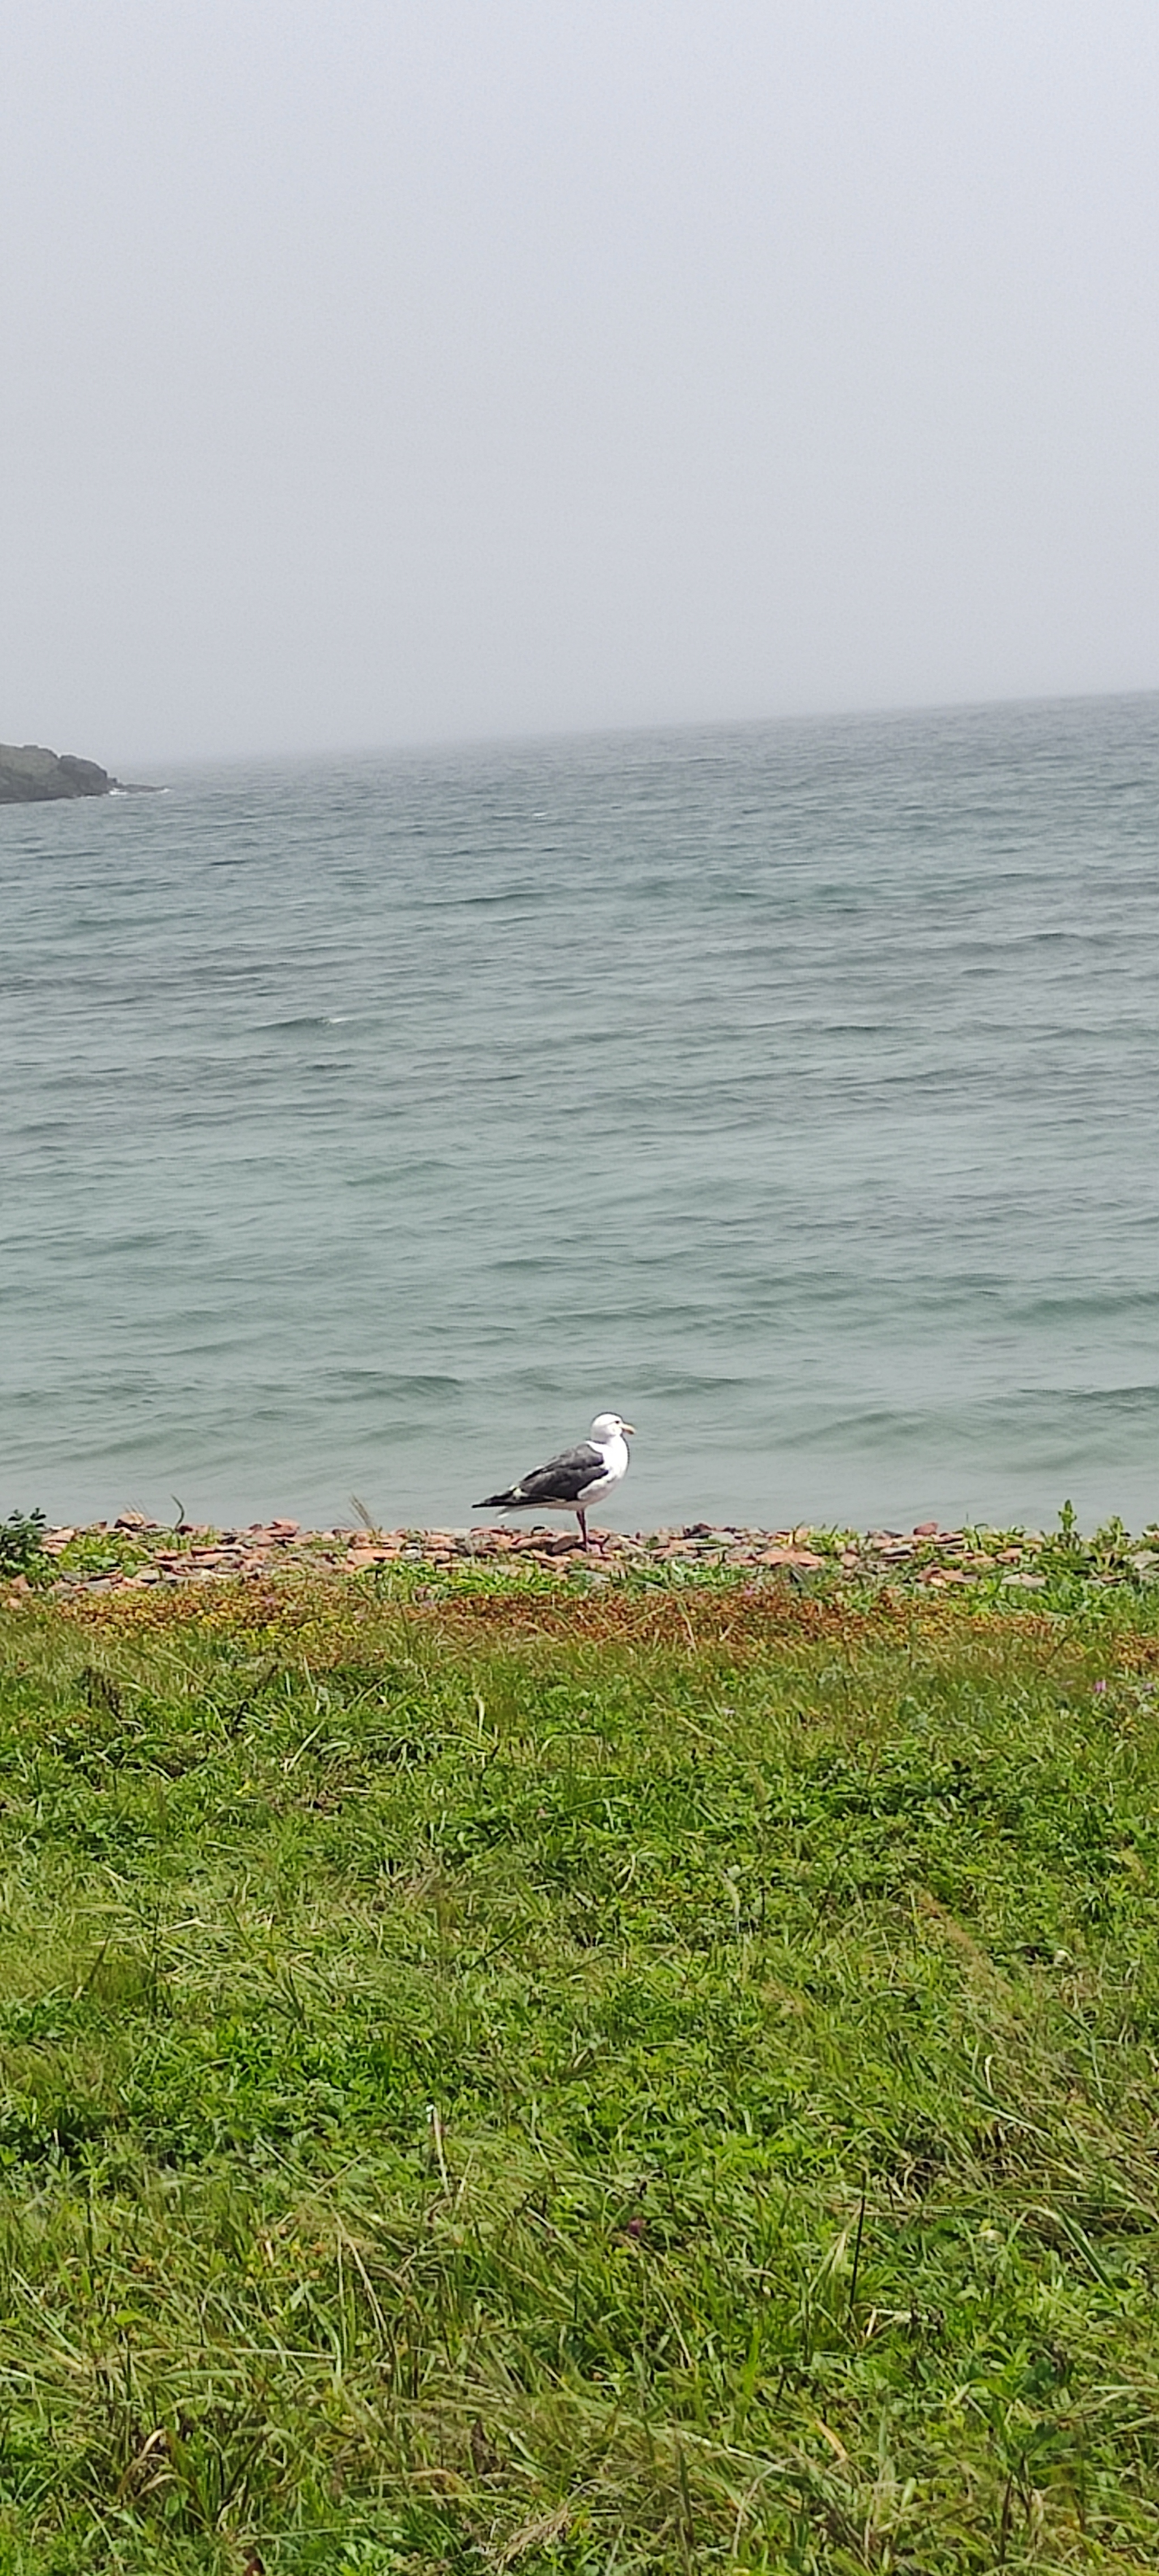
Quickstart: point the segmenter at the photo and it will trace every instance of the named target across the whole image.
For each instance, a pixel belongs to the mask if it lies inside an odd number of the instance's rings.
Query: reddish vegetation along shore
[[[130,1511],[111,1523],[46,1531],[35,1588],[58,1592],[131,1589],[233,1578],[265,1578],[280,1571],[353,1574],[387,1568],[449,1570],[508,1563],[608,1577],[654,1568],[782,1570],[791,1580],[827,1574],[853,1581],[903,1580],[935,1588],[988,1582],[1033,1590],[1043,1588],[1057,1558],[1059,1535],[948,1529],[927,1521],[907,1533],[881,1529],[862,1534],[800,1527],[771,1531],[697,1524],[633,1535],[593,1529],[587,1552],[570,1528],[488,1526],[439,1530],[306,1530],[287,1518],[225,1531],[182,1523],[168,1530]],[[1117,1524],[1093,1542],[1077,1542],[1090,1572],[1104,1562],[1111,1578],[1159,1579],[1159,1531],[1134,1541]]]

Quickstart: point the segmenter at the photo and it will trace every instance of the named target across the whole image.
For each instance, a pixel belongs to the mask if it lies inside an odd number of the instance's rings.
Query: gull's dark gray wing
[[[552,1503],[564,1508],[573,1508],[591,1483],[604,1471],[603,1452],[586,1441],[562,1453],[524,1476],[512,1488],[485,1498],[475,1508],[521,1504]]]

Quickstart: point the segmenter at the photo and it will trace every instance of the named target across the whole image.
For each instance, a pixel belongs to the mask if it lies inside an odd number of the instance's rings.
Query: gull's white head
[[[590,1439],[599,1444],[606,1444],[618,1436],[634,1436],[634,1428],[615,1413],[602,1412],[592,1421]]]

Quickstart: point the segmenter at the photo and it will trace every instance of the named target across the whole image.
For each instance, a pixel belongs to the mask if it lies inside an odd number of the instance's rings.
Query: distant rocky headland
[[[68,754],[59,756],[49,749],[33,745],[18,746],[0,743],[0,803],[23,803],[100,796],[115,792],[152,792],[115,778],[94,762]]]

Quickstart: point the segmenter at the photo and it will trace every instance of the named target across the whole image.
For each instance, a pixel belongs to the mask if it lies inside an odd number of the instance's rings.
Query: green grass
[[[1151,2569],[1159,2560],[1159,1653],[1154,1595],[1109,1589],[1069,1610],[825,1597],[658,1575],[603,1588],[499,1576],[448,1578],[425,1600],[408,1578],[22,1602],[0,1628],[0,2575],[478,2571],[892,2570]]]

